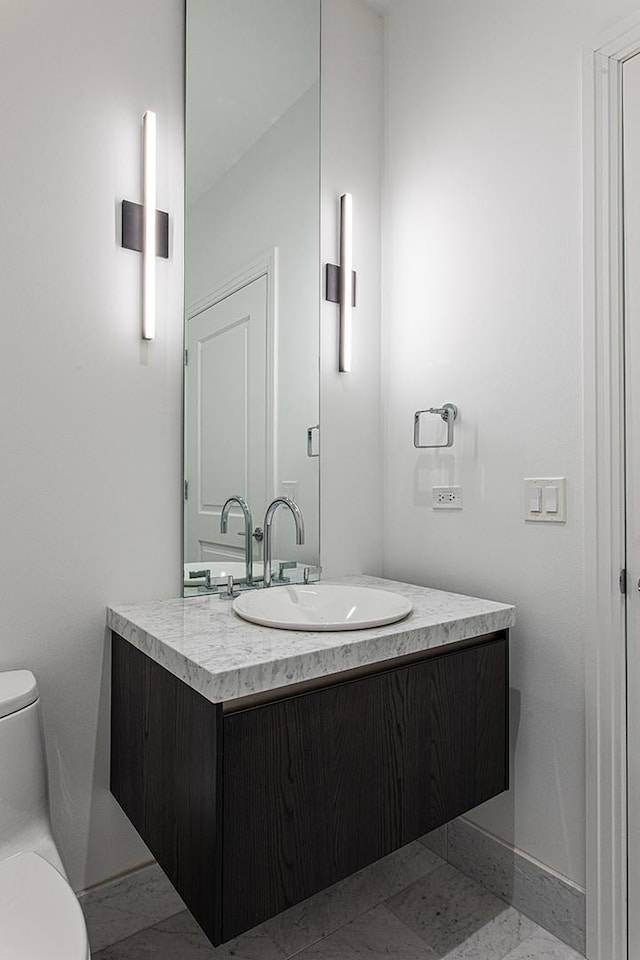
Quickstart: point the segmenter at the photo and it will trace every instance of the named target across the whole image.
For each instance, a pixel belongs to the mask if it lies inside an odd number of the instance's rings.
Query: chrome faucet
[[[240,496],[234,495],[227,499],[222,508],[220,516],[220,533],[227,533],[228,515],[232,504],[235,503],[239,505],[244,515],[245,527],[245,551],[246,579],[249,584],[253,579],[253,554],[252,549],[253,543],[252,538],[253,530],[252,513],[245,499]]]
[[[296,542],[299,546],[304,543],[305,538],[304,523],[301,511],[298,506],[292,499],[285,497],[277,497],[268,505],[265,515],[263,527],[264,531],[264,544],[263,561],[264,565],[263,584],[266,589],[271,586],[272,578],[271,563],[272,559],[271,554],[272,547],[271,540],[271,530],[274,514],[280,505],[286,506],[293,515],[296,527]]]

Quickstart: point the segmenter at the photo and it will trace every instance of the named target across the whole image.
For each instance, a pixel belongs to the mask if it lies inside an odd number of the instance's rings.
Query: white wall
[[[286,519],[275,522],[274,555],[316,564],[319,556],[319,480],[318,459],[307,457],[307,429],[318,423],[319,365],[319,175],[319,86],[316,81],[220,180],[188,208],[186,231],[186,301],[189,306],[213,294],[262,256],[277,247],[276,388],[277,417],[276,446],[277,488],[268,490],[268,499],[283,493],[282,481],[292,480],[298,483],[297,501],[305,517],[305,546],[296,548],[293,523]],[[266,504],[251,504],[256,525],[260,525]]]
[[[581,47],[634,11],[635,3],[622,0],[569,0],[565,3],[488,0],[480,6],[472,0],[404,0],[387,18],[387,133],[388,155],[385,232],[385,572],[389,576],[511,602],[519,609],[511,650],[513,768],[512,791],[479,809],[473,820],[579,884],[584,884],[584,655],[582,631],[583,521],[581,286]],[[566,526],[524,524],[524,476],[567,476],[570,514]],[[413,411],[450,400],[461,408],[453,450],[416,452],[410,444]],[[429,507],[432,484],[462,484],[463,512],[435,512]]]
[[[51,778],[55,828],[74,886],[79,890],[149,858],[147,852],[108,793],[108,669],[104,623],[107,602],[176,595],[180,584],[182,259],[182,3],[177,0],[83,0],[5,0],[0,15],[0,88],[3,147],[0,156],[2,224],[0,264],[3,322],[0,368],[1,532],[0,572],[2,620],[0,669],[28,667],[36,673],[41,691]],[[141,200],[141,116],[146,108],[158,111],[159,206],[172,214],[171,260],[158,262],[158,340],[144,347],[140,340],[140,255],[119,248],[118,205],[121,199]]]
[[[477,821],[580,884],[584,878],[581,405],[580,47],[635,9],[627,0],[488,1],[403,0],[388,19],[388,167],[385,257],[385,566],[387,575],[517,602],[519,620],[512,643],[515,759],[511,794],[486,806]],[[0,359],[2,479],[0,575],[4,636],[0,646],[0,668],[32,667],[41,685],[57,834],[76,889],[95,883],[146,859],[146,852],[108,793],[104,606],[111,601],[177,594],[180,582],[181,378],[182,4],[174,0],[125,2],[8,0],[0,15],[3,147],[0,157],[3,220],[0,288],[5,321]],[[378,310],[375,293],[379,268],[380,20],[354,0],[325,0],[323,27],[323,262],[337,258],[336,199],[346,189],[355,193],[359,305],[354,320],[354,372],[347,377],[336,374],[335,306],[322,304],[322,529],[325,572],[378,571],[382,541]],[[117,201],[140,196],[140,116],[147,107],[158,110],[160,206],[172,212],[172,260],[159,264],[159,338],[147,348],[139,343],[139,256],[118,248]],[[569,476],[570,518],[566,528],[524,525],[521,479],[533,473]],[[461,407],[453,451],[417,454],[410,445],[413,410],[449,399]],[[465,488],[463,513],[434,513],[428,506],[430,484],[456,481]]]
[[[183,107],[182,94],[183,4],[174,0],[59,1],[7,0],[0,14],[0,88],[4,145],[0,157],[3,222],[0,288],[5,319],[0,360],[2,478],[0,575],[4,635],[0,647],[0,669],[30,667],[37,675],[41,691],[50,769],[55,831],[75,889],[88,887],[148,859],[148,853],[108,792],[108,663],[103,611],[109,602],[176,595],[181,586],[181,472]],[[322,260],[336,260],[335,196],[346,189],[362,191],[357,265],[361,282],[354,375],[345,379],[335,373],[335,307],[324,305],[323,469],[326,571],[379,570],[381,543],[379,361],[379,306],[376,288],[380,261],[381,19],[352,0],[327,0],[323,32],[325,46],[324,207],[328,225]],[[171,260],[158,262],[158,337],[148,347],[139,340],[140,256],[119,247],[119,200],[140,200],[140,118],[146,108],[157,110],[159,130],[159,207],[171,211]],[[344,99],[343,79],[349,81],[350,98]]]
[[[340,194],[350,191],[354,197],[354,268],[357,273],[357,305],[353,319],[353,366],[351,374],[337,373],[337,305],[321,301],[321,553],[324,575],[335,576],[358,572],[380,574],[382,543],[382,515],[380,350],[381,191],[383,128],[383,21],[377,13],[356,0],[322,0],[322,94],[321,149],[322,160],[321,263],[338,263],[338,209]]]

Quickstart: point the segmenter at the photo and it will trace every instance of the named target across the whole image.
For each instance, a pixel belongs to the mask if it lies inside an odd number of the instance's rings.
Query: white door
[[[623,65],[623,144],[625,281],[624,286],[625,344],[627,540],[627,640],[628,808],[628,909],[629,960],[640,960],[640,591],[640,268],[640,56],[636,56]]]
[[[234,507],[230,515],[227,535],[220,534],[220,514],[223,503],[232,495],[244,496],[254,513],[254,528],[262,518],[269,499],[268,487],[272,400],[266,362],[268,329],[268,282],[264,274],[188,320],[186,337],[187,363],[185,374],[186,433],[185,438],[185,562],[241,559],[244,555],[244,521],[241,511]]]

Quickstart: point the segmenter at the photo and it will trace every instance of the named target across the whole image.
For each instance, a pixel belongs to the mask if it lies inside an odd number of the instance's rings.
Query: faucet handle
[[[321,577],[322,568],[318,565],[314,566],[305,566],[303,570],[303,582],[306,586],[311,582],[318,582]]]
[[[256,529],[252,532],[251,536],[258,542],[262,542],[264,535],[262,528],[256,526]],[[241,537],[246,538],[246,531],[238,531],[237,535]]]
[[[235,589],[233,575],[223,577],[215,579],[216,586],[223,588],[219,594],[220,599],[225,600],[233,599],[239,595],[239,591]]]

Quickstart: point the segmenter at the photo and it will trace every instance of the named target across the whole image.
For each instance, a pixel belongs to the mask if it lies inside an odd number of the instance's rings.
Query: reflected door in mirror
[[[205,561],[242,560],[244,553],[244,522],[240,510],[231,511],[227,534],[220,533],[220,512],[225,500],[232,494],[241,495],[258,510],[263,509],[269,494],[268,473],[273,457],[272,445],[270,379],[266,375],[265,353],[269,334],[268,289],[266,276],[261,276],[190,318],[187,323],[186,405],[188,410],[186,436],[186,472],[188,487],[185,514],[185,557]]]

